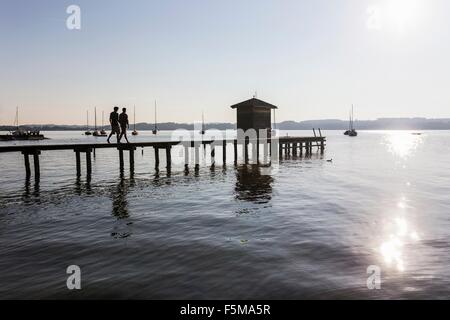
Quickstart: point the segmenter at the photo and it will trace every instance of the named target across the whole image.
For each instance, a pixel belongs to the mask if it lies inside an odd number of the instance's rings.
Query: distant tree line
[[[362,120],[354,122],[356,129],[361,130],[450,130],[450,119],[446,118],[437,119],[417,118],[382,118],[375,120]],[[318,128],[330,130],[345,130],[348,126],[348,122],[336,119],[330,119],[326,120],[311,120],[298,122],[294,121],[286,121],[276,124],[277,129],[286,130],[310,130],[313,128]],[[49,124],[47,125],[22,125],[21,128],[25,130],[58,131],[81,131],[86,129],[86,125],[57,125]],[[195,124],[167,122],[165,123],[158,123],[158,130],[173,130],[180,129],[193,130]],[[214,129],[223,130],[236,128],[236,124],[232,123],[205,123],[206,129]],[[137,130],[153,130],[154,124],[148,123],[136,123]],[[12,126],[0,126],[0,131],[10,131],[16,128]]]

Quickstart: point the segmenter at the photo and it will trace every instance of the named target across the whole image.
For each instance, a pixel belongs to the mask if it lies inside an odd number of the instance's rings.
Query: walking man
[[[108,137],[107,140],[108,143],[110,143],[110,139],[113,134],[116,134],[117,138],[117,143],[120,143],[120,139],[119,137],[120,133],[119,120],[119,116],[118,112],[119,108],[116,106],[115,108],[114,106],[114,111],[110,113],[110,117],[109,119],[111,126],[111,132]]]
[[[129,123],[128,116],[126,113],[126,108],[124,108],[123,107],[122,112],[119,116],[119,120],[118,120],[120,125],[121,131],[119,139],[119,143],[121,141],[122,137],[124,137],[128,144],[129,142],[127,136],[127,130],[129,127]]]

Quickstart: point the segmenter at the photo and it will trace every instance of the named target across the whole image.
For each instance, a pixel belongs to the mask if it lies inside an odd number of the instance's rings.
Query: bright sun
[[[415,21],[417,17],[418,11],[418,1],[410,0],[389,0],[387,8],[387,16],[390,21],[396,25],[400,31],[402,31],[407,28],[411,26]]]
[[[423,0],[386,0],[378,5],[370,7],[368,10],[369,17],[368,24],[368,29],[386,29],[384,28],[393,29],[402,32],[416,25],[419,19]]]

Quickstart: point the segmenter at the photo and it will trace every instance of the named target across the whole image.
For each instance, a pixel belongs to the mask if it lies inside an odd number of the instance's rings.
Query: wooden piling
[[[91,155],[92,150],[91,149],[87,149],[86,152],[86,167],[87,175],[90,176],[92,172]]]
[[[238,141],[236,140],[235,139],[233,143],[234,147],[234,164],[237,164],[238,158]]]
[[[200,158],[200,145],[196,144],[194,146],[194,150],[195,166],[195,170],[197,171],[199,170]]]
[[[244,158],[245,164],[247,164],[249,159],[248,155],[248,151],[249,137],[245,137],[244,142]]]
[[[129,151],[129,155],[130,169],[130,173],[134,174],[134,166],[135,162],[134,157],[134,150],[135,150],[134,148],[130,148]]]
[[[169,145],[167,146],[166,147],[166,168],[170,169],[171,167],[172,162],[171,155],[171,148],[173,148]]]
[[[223,153],[222,151],[223,159],[223,165],[226,165],[226,155],[227,141],[225,140],[223,140],[223,146],[222,144]]]
[[[212,144],[211,145],[211,166],[214,167],[215,165],[215,147],[214,143]]]
[[[185,144],[184,147],[184,157],[185,167],[185,171],[188,171],[189,169],[189,155],[190,149],[188,144]]]
[[[80,177],[81,175],[81,162],[80,151],[76,150],[75,149],[76,163],[76,173],[77,177]]]
[[[38,180],[40,179],[40,164],[39,159],[40,151],[36,150],[33,154],[34,166],[35,175],[35,179]]]
[[[155,154],[155,170],[159,170],[160,159],[159,156],[159,148],[155,146],[154,148]]]
[[[268,160],[269,149],[269,145],[267,139],[264,140],[263,149],[263,163],[266,164]]]
[[[25,152],[23,152],[24,158],[25,167],[26,173],[26,178],[29,179],[31,175],[31,171],[29,158],[29,154]]]
[[[123,173],[124,171],[124,162],[123,149],[119,149],[119,162],[120,172]]]
[[[256,158],[253,154],[252,156],[254,160],[255,158],[258,164],[259,162],[259,156],[260,144],[260,140],[259,131],[257,131],[256,146]],[[255,148],[252,149],[255,150]]]

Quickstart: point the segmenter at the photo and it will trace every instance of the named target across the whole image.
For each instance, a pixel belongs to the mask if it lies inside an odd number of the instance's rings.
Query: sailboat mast
[[[351,130],[351,111],[349,111],[349,120],[348,129]]]
[[[102,130],[104,130],[104,111],[102,111]]]
[[[16,106],[16,122],[17,130],[19,130],[19,108],[20,107]]]
[[[155,99],[154,112],[154,129],[157,130],[157,103]]]
[[[202,131],[206,130],[205,129],[204,118],[204,112],[202,109]]]
[[[87,110],[87,125],[86,129],[88,132],[89,128],[89,114]]]
[[[351,123],[352,119],[351,118],[351,108],[349,111],[349,131],[351,131],[352,124]]]
[[[95,130],[97,130],[97,120],[96,107],[95,107],[94,111],[95,109]]]
[[[135,105],[134,106],[134,132],[136,129],[136,118]]]
[[[352,129],[354,129],[354,107],[352,104]]]

